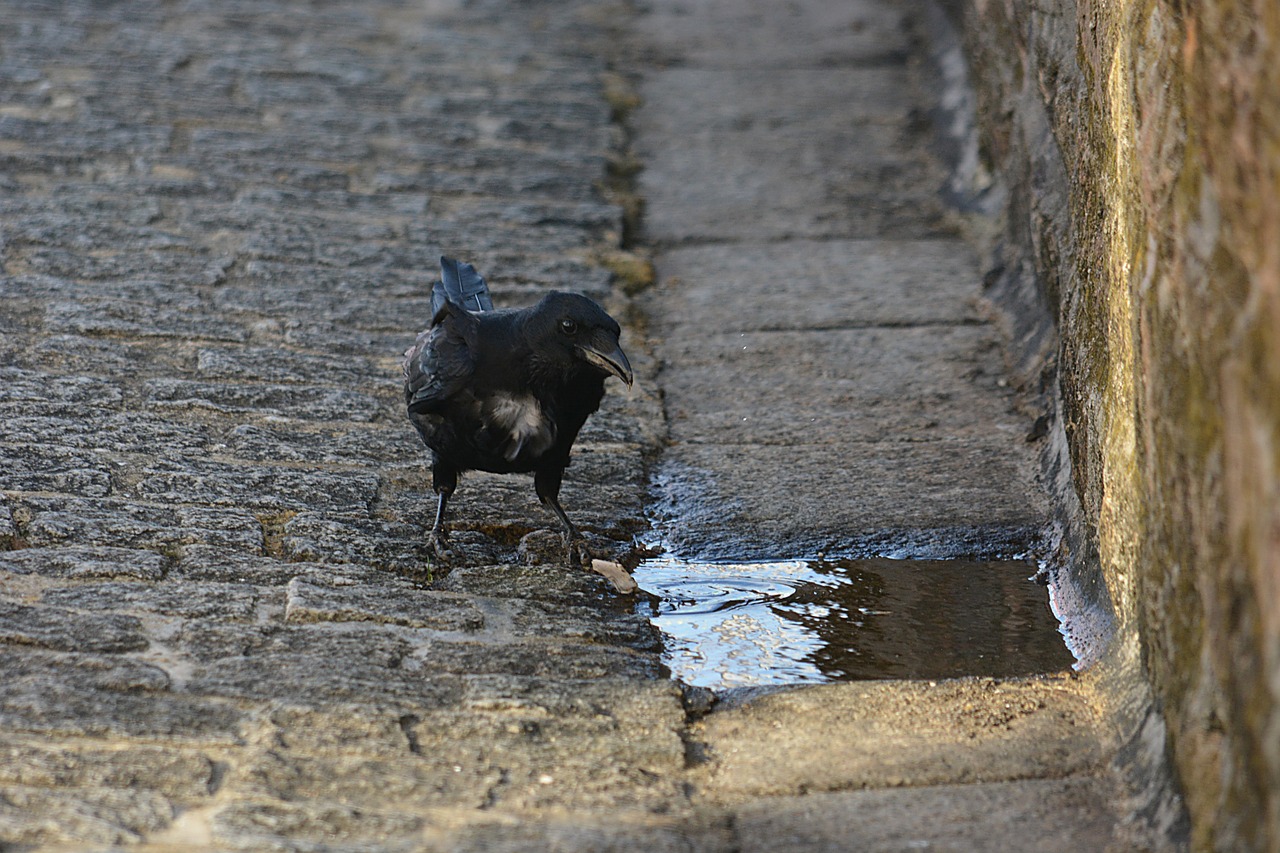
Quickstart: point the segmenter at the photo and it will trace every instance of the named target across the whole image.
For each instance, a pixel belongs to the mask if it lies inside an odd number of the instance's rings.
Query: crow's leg
[[[553,511],[563,526],[568,562],[575,566],[583,564],[584,547],[580,548],[583,544],[583,536],[567,515],[561,505],[558,498],[563,474],[563,468],[543,468],[535,472],[535,491],[541,503]]]
[[[453,555],[448,546],[446,529],[444,523],[447,504],[457,485],[457,473],[454,469],[438,464],[432,467],[433,489],[438,496],[437,511],[431,533],[431,546],[437,557],[443,560],[451,559]]]

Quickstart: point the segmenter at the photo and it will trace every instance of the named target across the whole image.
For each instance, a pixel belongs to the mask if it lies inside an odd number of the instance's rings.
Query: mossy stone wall
[[[1026,383],[1052,403],[1067,446],[1082,547],[1067,562],[1075,573],[1101,569],[1119,637],[1137,643],[1168,727],[1169,743],[1199,850],[1280,850],[1280,5],[1273,0],[951,0],[949,10],[962,26],[978,100],[982,153],[1008,192],[997,294],[1021,311],[1048,306],[1049,332],[1026,320],[1024,372]]]

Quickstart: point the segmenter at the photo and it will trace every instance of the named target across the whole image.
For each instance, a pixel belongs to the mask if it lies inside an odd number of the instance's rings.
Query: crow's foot
[[[590,568],[592,556],[588,547],[586,539],[583,535],[575,530],[572,534],[566,534],[564,538],[566,553],[566,559],[569,566],[579,568]]]
[[[437,528],[433,528],[430,534],[430,543],[432,550],[437,558],[442,561],[448,562],[454,559],[455,555],[450,546],[445,532],[441,529]]]

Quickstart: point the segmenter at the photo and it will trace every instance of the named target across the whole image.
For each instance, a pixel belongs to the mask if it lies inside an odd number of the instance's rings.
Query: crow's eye
[[[565,318],[560,321],[560,329],[565,335],[572,336],[577,332],[578,328],[577,323],[571,319]]]

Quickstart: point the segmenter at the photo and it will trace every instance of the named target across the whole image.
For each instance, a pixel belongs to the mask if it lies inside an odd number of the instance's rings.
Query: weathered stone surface
[[[791,826],[790,801],[755,814],[712,773],[690,725],[712,702],[667,680],[652,627],[598,575],[560,565],[558,529],[524,477],[467,476],[452,511],[461,558],[442,566],[425,545],[435,505],[423,452],[403,417],[397,362],[426,317],[438,256],[458,253],[485,271],[500,306],[530,304],[550,287],[586,291],[623,319],[639,382],[629,394],[614,386],[577,445],[562,497],[594,550],[618,557],[645,528],[646,464],[666,442],[660,370],[688,366],[682,430],[696,422],[695,397],[728,414],[744,401],[715,395],[714,353],[693,343],[708,326],[766,336],[826,328],[841,359],[867,359],[879,377],[833,372],[858,407],[894,393],[932,404],[923,376],[852,342],[868,326],[892,325],[917,342],[938,331],[939,382],[966,381],[953,421],[991,443],[951,442],[990,463],[1003,436],[981,436],[971,410],[994,376],[976,352],[985,316],[965,296],[978,267],[951,234],[933,191],[939,172],[908,85],[906,10],[877,3],[654,5],[654,28],[672,41],[649,55],[622,44],[628,10],[588,3],[195,3],[12,5],[0,41],[0,200],[0,452],[13,476],[0,482],[0,549],[13,638],[0,658],[0,847],[213,850],[741,850]],[[652,160],[650,175],[677,210],[650,209],[649,224],[675,242],[750,225],[760,235],[820,237],[686,248],[661,276],[725,281],[725,292],[664,288],[656,308],[613,299],[615,272],[602,265],[635,230],[639,199],[612,200],[636,168],[615,117],[633,110],[619,48],[628,56],[674,58],[651,93],[683,98],[670,114],[687,157],[678,170]],[[741,724],[746,708],[711,711],[703,730],[743,743],[759,783],[795,793],[807,782],[759,758],[759,745],[821,753],[866,718],[836,702],[818,712],[757,713],[764,735]],[[999,724],[971,726],[982,712],[1000,718],[1004,697],[982,694],[937,742],[971,731],[996,764]],[[807,303],[783,319],[773,282],[807,282]],[[745,493],[762,485],[766,467],[727,453]],[[1097,743],[1018,773],[1069,773]],[[811,399],[822,385],[797,381],[814,363],[774,380]],[[709,192],[694,187],[720,161],[737,170]],[[1054,742],[1034,711],[1009,723]],[[802,828],[840,833],[846,812]],[[76,652],[84,629],[105,650]],[[891,243],[852,240],[901,228]],[[910,410],[880,435],[911,429]],[[828,448],[849,444],[831,421]],[[821,767],[817,786],[842,784]]]
[[[0,451],[0,465],[4,470],[4,484],[7,489],[33,492],[50,491],[92,497],[103,497],[111,493],[111,472],[104,460],[93,454],[55,445],[20,443],[7,443]]]
[[[73,302],[53,302],[46,308],[45,325],[52,332],[60,334],[95,335],[124,335],[145,337],[198,338],[231,341],[246,341],[250,335],[242,325],[223,319],[207,309],[202,310],[198,302],[183,306],[158,306],[148,303],[90,296],[85,296]]]
[[[705,745],[708,761],[696,771],[706,797],[740,802],[745,797],[868,787],[915,786],[1018,779],[1095,771],[1104,760],[1096,708],[1076,690],[1066,689],[1053,676],[1038,679],[868,682],[798,689],[761,697],[727,710],[712,713],[690,731],[693,739]]]
[[[263,546],[262,526],[251,512],[234,508],[180,507],[110,501],[94,501],[71,498],[24,497],[23,504],[30,514],[30,521],[23,527],[27,543],[34,546],[66,545],[73,539],[78,543],[111,546],[121,545],[158,550],[191,543],[213,544],[229,548],[260,552]]]
[[[689,67],[669,69],[648,78],[640,91],[644,103],[662,107],[646,109],[637,148],[647,165],[638,182],[647,202],[646,235],[657,241],[873,236],[920,237],[949,232],[936,190],[944,176],[919,140],[903,145],[914,133],[901,93],[910,85],[905,68],[887,65],[830,74],[826,69],[785,67],[737,69]],[[679,137],[683,144],[658,150],[659,141]],[[850,208],[858,208],[857,217],[847,215]]]
[[[614,613],[603,619],[599,606],[575,606],[561,600],[549,601],[516,600],[504,601],[501,606],[505,616],[511,620],[510,628],[518,636],[554,636],[612,646],[624,646],[643,651],[660,651],[661,639],[646,616],[630,613]],[[582,571],[575,568],[567,568],[563,571]]]
[[[660,0],[650,3],[635,25],[640,35],[662,56],[669,53],[671,61],[686,61],[701,67],[745,69],[779,65],[824,68],[885,64],[899,61],[911,49],[908,10],[894,5],[875,3],[819,4],[780,10],[765,0],[713,0],[704,3],[701,14],[692,14],[687,6],[677,0]],[[725,39],[725,32],[735,33],[733,39]]]
[[[156,585],[132,583],[104,583],[49,590],[41,596],[41,603],[83,610],[157,613],[162,615],[192,618],[214,618],[231,621],[251,621],[254,617],[259,595],[254,587],[237,584],[202,584],[169,582]]]
[[[434,584],[433,588],[477,596],[496,597],[507,597],[565,605],[589,605],[598,603],[606,594],[607,582],[595,574],[555,564],[521,565],[463,565],[451,568],[448,574]]]
[[[727,853],[738,848],[727,817],[714,816],[689,818],[615,813],[608,820],[594,821],[551,819],[523,820],[517,823],[504,816],[476,819],[462,825],[431,828],[425,831],[426,850],[462,853],[513,853],[524,850],[541,849],[587,850],[614,853],[632,850],[643,850],[655,853],[687,853],[694,850],[709,853]]]
[[[354,386],[388,380],[386,367],[371,359],[358,359],[350,357],[330,357],[282,351],[276,348],[245,347],[237,348],[201,348],[197,354],[196,372],[203,378],[218,380],[246,380],[269,383],[314,383],[318,381],[337,385]]]
[[[145,468],[136,491],[146,499],[172,504],[224,505],[262,509],[289,510],[326,509],[336,511],[364,509],[373,501],[379,481],[375,475],[356,471],[335,472],[261,465],[233,465],[201,460],[182,459],[162,462]]]
[[[375,465],[403,462],[418,457],[417,437],[408,423],[401,425],[376,427],[371,425],[344,425],[340,428],[321,427],[303,430],[301,424],[275,425],[242,424],[233,428],[225,437],[226,446],[239,458],[267,462],[289,462],[319,464],[337,463]]]
[[[369,622],[399,625],[412,628],[427,628],[438,631],[476,631],[483,627],[485,620],[482,611],[464,597],[449,593],[403,588],[389,591],[377,586],[349,583],[321,584],[313,577],[293,579],[288,585],[285,619],[291,622]]]
[[[425,822],[420,816],[361,809],[337,803],[279,803],[243,802],[219,809],[211,819],[212,840],[221,848],[248,850],[309,851],[368,849],[372,845],[382,846],[381,842],[389,841],[388,850],[413,850],[411,839],[419,834]]]
[[[944,325],[935,327],[747,332],[702,335],[672,341],[663,348],[674,365],[664,382],[665,400],[675,440],[702,443],[744,443],[789,445],[821,444],[847,448],[864,441],[914,441],[998,438],[1005,445],[1014,444],[1027,435],[1032,421],[1013,416],[1014,399],[997,385],[1004,381],[997,334],[988,326]],[[802,410],[795,405],[796,394],[806,402]]]
[[[138,618],[122,615],[91,615],[61,608],[29,606],[0,600],[0,641],[41,647],[61,651],[100,652],[122,652],[146,649],[148,642]]]
[[[1126,842],[1117,831],[1110,786],[1089,776],[1061,779],[924,788],[855,791],[761,800],[734,810],[734,828],[744,853],[837,851],[853,849],[883,853],[908,849],[992,853],[1024,845],[1053,853],[1071,853],[1082,850],[1126,849]]]
[[[63,416],[79,407],[88,407],[94,410],[115,408],[124,399],[118,383],[99,377],[71,376],[6,367],[0,369],[0,403],[6,414],[51,414]]]
[[[164,797],[149,791],[112,788],[91,788],[67,791],[7,785],[0,785],[0,838],[10,844],[54,846],[84,844],[112,846],[139,842],[148,835],[168,825],[174,814],[174,808]]]
[[[17,535],[17,531],[7,497],[0,495],[0,547],[10,546]]]
[[[552,636],[542,640],[531,638],[520,641],[504,638],[494,643],[428,642],[415,651],[414,662],[422,667],[455,674],[524,676],[555,680],[578,680],[622,676],[653,678],[660,674],[661,665],[656,656],[626,649]]]
[[[53,578],[83,579],[132,578],[138,580],[156,580],[164,576],[170,561],[164,555],[150,551],[106,546],[26,548],[20,550],[0,552],[0,569],[17,574],[33,574]]]
[[[1045,498],[1035,487],[1032,459],[1010,459],[1009,438],[917,442],[865,442],[845,446],[705,445],[687,444],[668,452],[656,480],[665,539],[676,551],[709,559],[751,556],[761,559],[779,559],[811,554],[886,555],[922,558],[968,557],[986,559],[1022,552],[1039,540],[1045,512]]]
[[[284,526],[281,548],[288,559],[336,563],[357,563],[422,575],[428,570],[434,560],[425,534],[431,525],[419,526],[399,521],[385,521],[354,513],[340,514],[301,512],[289,519]]]
[[[330,564],[310,562],[291,562],[275,557],[258,554],[237,553],[217,546],[201,544],[179,546],[179,555],[173,569],[175,575],[197,582],[210,582],[264,586],[284,586],[297,577],[308,577],[324,583],[358,583],[376,584],[385,591],[409,584],[407,580],[385,570],[353,564]]]
[[[453,702],[458,692],[458,680],[445,673],[459,671],[432,657],[432,647],[418,631],[392,630],[387,626],[353,623],[235,625],[230,623],[192,622],[182,627],[175,645],[178,652],[195,663],[185,689],[196,694],[312,702],[339,701],[410,701],[423,704]]]
[[[385,403],[374,396],[346,389],[326,386],[251,384],[222,384],[174,379],[157,379],[147,384],[147,404],[156,409],[185,409],[193,406],[230,414],[254,414],[264,416],[284,416],[306,420],[339,420],[368,421],[376,419],[385,408]]]
[[[0,662],[7,687],[0,699],[0,725],[12,730],[56,736],[76,736],[108,739],[135,738],[166,742],[234,745],[240,741],[244,714],[224,702],[165,692],[171,681],[163,669],[126,658],[25,652],[21,657],[10,655]]]
[[[62,416],[16,416],[0,421],[0,434],[10,449],[13,477],[11,488],[16,489],[25,482],[36,482],[32,475],[41,476],[56,486],[50,491],[71,491],[56,487],[60,468],[66,468],[69,460],[82,459],[83,476],[96,478],[109,488],[110,466],[102,456],[84,451],[103,450],[128,453],[153,453],[158,446],[173,450],[195,450],[208,444],[208,431],[199,425],[183,424],[142,416],[135,413],[103,415],[95,412],[93,416],[70,420]],[[33,437],[47,443],[41,446],[26,445]]]
[[[101,746],[65,741],[54,745],[42,742],[8,743],[0,749],[0,786],[23,786],[29,788],[88,788],[153,791],[174,802],[185,804],[197,803],[211,795],[219,770],[216,761],[200,752],[150,746],[134,746],[121,749],[106,749]]]
[[[1164,751],[1143,733],[1147,717],[1163,713],[1190,816],[1193,849],[1274,850],[1280,843],[1280,705],[1275,688],[1280,672],[1280,623],[1275,606],[1280,575],[1274,532],[1280,471],[1273,450],[1280,427],[1277,316],[1280,299],[1280,212],[1273,189],[1280,181],[1275,129],[1280,117],[1276,53],[1280,19],[1273,8],[1246,16],[1230,3],[1208,2],[1188,12],[1160,0],[1114,8],[1088,0],[1078,3],[953,4],[974,64],[983,154],[1010,191],[995,295],[1020,315],[1031,345],[1019,354],[1031,381],[1043,370],[1054,427],[1054,458],[1073,552],[1063,586],[1086,617],[1119,622],[1127,664],[1141,660],[1150,668],[1156,697],[1134,696],[1129,726],[1137,752],[1152,748],[1150,768],[1135,760],[1134,774],[1149,778]],[[1176,824],[1177,802],[1168,783],[1154,793],[1150,813]],[[1129,683],[1142,684],[1143,672],[1129,672]]]
[[[973,247],[963,240],[830,240],[789,240],[782,243],[725,245],[715,244],[674,248],[661,254],[656,266],[659,279],[668,283],[661,291],[663,310],[659,323],[697,322],[700,317],[715,317],[717,331],[923,326],[980,321],[973,283],[982,274]],[[730,282],[734,299],[750,304],[751,311],[723,312],[719,282]]]

